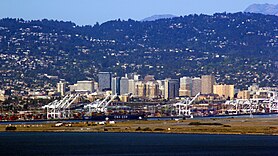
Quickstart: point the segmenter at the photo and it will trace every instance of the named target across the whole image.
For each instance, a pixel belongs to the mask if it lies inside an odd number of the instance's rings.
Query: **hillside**
[[[154,74],[157,79],[162,79],[167,77],[178,78],[182,76],[199,76],[203,74],[215,74],[218,82],[237,84],[236,87],[244,88],[252,83],[257,82],[264,86],[278,85],[278,61],[277,57],[278,51],[278,16],[247,13],[237,13],[231,14],[219,13],[211,16],[207,15],[193,15],[143,22],[131,20],[125,21],[117,20],[91,26],[79,26],[71,22],[47,20],[25,21],[21,19],[0,19],[0,78],[1,86],[10,86],[16,90],[23,88],[51,87],[57,80],[47,79],[44,74],[57,76],[72,83],[77,80],[88,79],[95,79],[97,71],[110,71],[120,76],[125,73],[136,72],[143,75],[148,74]]]

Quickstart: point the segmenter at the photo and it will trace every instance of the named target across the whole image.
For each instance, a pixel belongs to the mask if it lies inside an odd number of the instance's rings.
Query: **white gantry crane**
[[[226,102],[225,104],[224,104],[229,115],[247,114],[258,113],[277,113],[278,111],[278,99],[277,94],[276,92],[272,92],[272,96],[271,96],[268,98],[263,98],[245,99],[239,99],[227,101]]]
[[[59,100],[56,100],[42,107],[42,108],[47,109],[47,119],[61,119],[70,118],[71,116],[71,112],[70,108],[71,106],[76,100],[76,99],[81,96],[78,94],[73,94],[69,95],[66,95],[63,99]]]
[[[89,109],[88,114],[89,112],[89,114],[93,112],[104,113],[107,111],[107,106],[118,96],[116,95],[109,95],[105,97],[102,101],[98,100],[94,101],[94,102],[84,106],[85,109]]]
[[[190,98],[186,98],[186,99],[180,102],[174,104],[170,104],[171,110],[171,111],[175,111],[178,117],[179,116],[188,116],[193,117],[192,114],[191,110],[192,104],[198,97],[200,94],[199,92],[194,98],[190,100]]]
[[[270,92],[272,95],[270,99],[268,100],[270,101],[266,101],[269,103],[268,108],[269,106],[269,111],[274,113],[278,113],[278,92]]]

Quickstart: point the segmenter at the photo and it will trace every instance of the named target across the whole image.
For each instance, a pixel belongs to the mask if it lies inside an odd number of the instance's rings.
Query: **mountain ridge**
[[[153,21],[161,19],[168,19],[172,18],[177,17],[177,16],[170,14],[163,14],[159,15],[155,15],[148,17],[145,18],[139,21],[144,21],[142,22],[147,21]]]
[[[264,4],[253,4],[247,7],[244,12],[257,13],[261,13],[267,15],[274,15],[278,16],[278,4],[274,5],[276,4],[270,4],[266,3]]]

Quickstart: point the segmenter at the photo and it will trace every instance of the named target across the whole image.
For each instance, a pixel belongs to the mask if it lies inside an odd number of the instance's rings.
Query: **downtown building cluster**
[[[97,93],[110,92],[110,94],[129,97],[146,99],[147,100],[152,100],[159,99],[168,100],[175,99],[181,97],[192,97],[200,93],[204,95],[210,95],[215,94],[225,99],[233,99],[235,92],[234,85],[221,84],[217,84],[214,75],[203,75],[200,77],[187,77],[185,76],[178,79],[167,78],[163,80],[156,80],[153,75],[147,75],[143,77],[140,75],[133,73],[126,74],[122,77],[113,76],[112,72],[98,72],[98,81],[79,81],[75,84],[68,86],[70,92],[83,93]],[[57,85],[57,90],[63,97],[66,93],[66,81],[60,81]]]

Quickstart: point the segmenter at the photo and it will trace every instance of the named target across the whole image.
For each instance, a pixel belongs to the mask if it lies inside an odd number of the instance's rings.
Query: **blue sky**
[[[192,14],[212,14],[218,12],[231,12],[231,13],[243,11],[251,4],[256,3],[263,3],[278,4],[278,0],[2,0],[0,4],[0,18],[10,17],[15,18],[22,18],[26,20],[37,19],[55,19],[59,20],[72,21],[80,25],[92,25],[98,22],[102,23],[109,20],[118,19],[129,19],[140,20],[146,17],[159,14],[171,14],[181,16]]]

